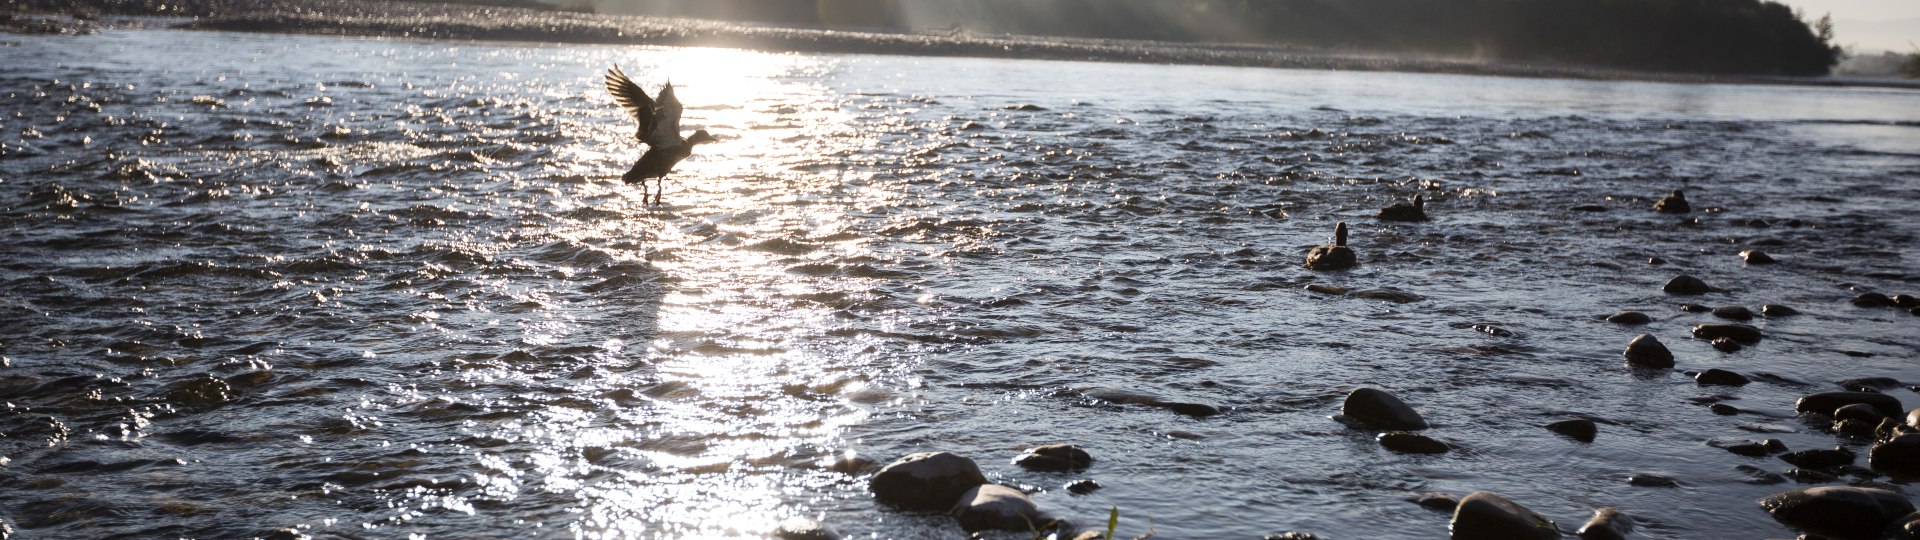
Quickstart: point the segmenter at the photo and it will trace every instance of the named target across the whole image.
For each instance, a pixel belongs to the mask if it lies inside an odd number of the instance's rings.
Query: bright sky
[[[1920,44],[1920,0],[1774,0],[1804,11],[1809,18],[1816,18],[1823,14],[1831,13],[1835,22],[1836,41],[1843,46],[1850,46],[1862,53],[1872,53],[1884,50],[1894,50],[1902,52],[1918,52],[1908,42]]]

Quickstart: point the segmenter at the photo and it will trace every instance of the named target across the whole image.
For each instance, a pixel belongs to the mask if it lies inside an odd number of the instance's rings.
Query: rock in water
[[[1562,537],[1553,523],[1545,518],[1499,495],[1484,491],[1472,493],[1461,499],[1450,522],[1451,540],[1557,540]]]
[[[1780,459],[1796,466],[1811,469],[1820,469],[1843,466],[1852,464],[1857,455],[1843,447],[1837,447],[1833,449],[1818,449],[1790,452],[1779,455]]]
[[[1764,304],[1761,309],[1761,314],[1766,317],[1771,318],[1798,315],[1798,311],[1788,306],[1771,304]]]
[[[1025,531],[1045,530],[1051,527],[1052,518],[1041,512],[1028,497],[1017,489],[995,484],[986,484],[977,486],[961,495],[951,512],[965,531],[1000,530]]]
[[[1831,416],[1841,407],[1857,403],[1863,403],[1873,407],[1885,416],[1901,416],[1903,407],[1898,399],[1890,395],[1874,392],[1847,392],[1823,392],[1804,396],[1796,402],[1795,408],[1797,412],[1821,414]]]
[[[1870,292],[1858,295],[1851,301],[1856,307],[1870,308],[1888,307],[1894,305],[1893,299],[1883,294]]]
[[[942,509],[951,507],[962,494],[987,482],[977,465],[970,459],[947,452],[922,452],[906,456],[882,468],[870,479],[869,488],[881,502],[909,509]]]
[[[1451,447],[1445,443],[1427,436],[1412,433],[1398,432],[1388,432],[1380,435],[1377,440],[1385,448],[1392,451],[1402,453],[1429,454],[1439,454],[1448,452]]]
[[[1585,419],[1570,419],[1549,424],[1544,427],[1548,429],[1584,443],[1592,443],[1597,435],[1597,427],[1593,421]]]
[[[1647,314],[1635,311],[1622,311],[1606,318],[1607,322],[1626,325],[1641,325],[1651,323],[1651,318]]]
[[[1704,386],[1718,385],[1723,386],[1743,386],[1752,382],[1748,378],[1737,373],[1716,368],[1711,368],[1700,373],[1695,377],[1697,384]]]
[[[1674,357],[1666,347],[1650,334],[1641,334],[1630,341],[1623,354],[1629,367],[1649,368],[1670,368],[1674,366]]]
[[[1723,306],[1712,310],[1712,314],[1718,317],[1732,320],[1745,321],[1753,319],[1754,315],[1752,311],[1743,306]]]
[[[1692,211],[1691,207],[1681,190],[1675,190],[1655,203],[1654,210],[1661,213],[1686,213]]]
[[[1683,274],[1672,278],[1663,288],[1665,293],[1677,295],[1699,295],[1715,290],[1699,279],[1692,276]]]
[[[1595,510],[1595,514],[1575,533],[1583,540],[1625,540],[1633,529],[1633,520],[1625,514],[1611,507],[1603,507]]]
[[[1067,471],[1084,469],[1091,465],[1093,460],[1088,452],[1075,445],[1059,444],[1050,444],[1030,448],[1012,460],[1013,464],[1032,470],[1055,471]]]
[[[1826,486],[1782,492],[1762,499],[1760,503],[1777,521],[1790,527],[1815,534],[1846,538],[1878,538],[1888,525],[1914,510],[1914,506],[1899,494],[1885,490],[1845,486]]]
[[[1711,340],[1710,344],[1713,348],[1722,352],[1729,353],[1737,352],[1745,347],[1742,344],[1732,339],[1723,337]]]
[[[1378,219],[1384,221],[1415,222],[1428,221],[1428,217],[1424,212],[1424,200],[1422,195],[1416,194],[1411,203],[1405,202],[1396,203],[1382,209],[1378,214]]]
[[[1342,415],[1369,427],[1387,430],[1418,430],[1427,428],[1428,424],[1416,411],[1391,393],[1379,389],[1363,387],[1354,390],[1347,395],[1342,407]]]
[[[1898,478],[1910,479],[1920,477],[1920,434],[1909,433],[1897,436],[1877,444],[1869,452],[1869,465],[1872,470]]]
[[[1336,227],[1335,244],[1317,246],[1311,249],[1306,257],[1305,266],[1313,270],[1338,270],[1351,268],[1357,265],[1357,255],[1347,245],[1347,228],[1345,222],[1339,222]]]
[[[832,528],[813,520],[802,517],[795,516],[782,521],[774,532],[775,536],[781,540],[840,540],[840,534]]]
[[[1756,249],[1751,249],[1740,252],[1740,256],[1746,264],[1752,265],[1771,264],[1777,262],[1773,258],[1764,252]]]
[[[1752,326],[1739,324],[1700,324],[1693,327],[1692,331],[1693,337],[1710,340],[1725,338],[1749,345],[1759,342],[1764,336],[1759,329]]]

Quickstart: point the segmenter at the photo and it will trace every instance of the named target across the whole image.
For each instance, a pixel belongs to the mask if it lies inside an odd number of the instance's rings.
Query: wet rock
[[[1084,495],[1100,489],[1102,486],[1092,479],[1080,479],[1067,483],[1064,487],[1068,492],[1078,495]]]
[[[1850,420],[1858,420],[1868,422],[1876,425],[1883,419],[1887,417],[1874,407],[1863,403],[1855,403],[1836,408],[1832,415],[1835,421]]]
[[[1748,345],[1754,344],[1761,340],[1763,336],[1759,329],[1752,326],[1739,324],[1700,324],[1694,326],[1692,330],[1693,337],[1710,340],[1722,338],[1726,338]]]
[[[1611,507],[1603,507],[1595,510],[1595,514],[1576,532],[1577,536],[1583,540],[1623,540],[1629,536],[1633,529],[1633,520],[1625,514]]]
[[[1451,447],[1445,443],[1427,436],[1412,433],[1398,432],[1388,432],[1380,435],[1377,439],[1381,446],[1392,451],[1402,453],[1427,454],[1439,454],[1448,452]]]
[[[1821,469],[1852,464],[1856,457],[1855,453],[1843,447],[1838,447],[1833,449],[1818,449],[1790,452],[1779,455],[1780,459],[1801,468]]]
[[[1763,457],[1769,455],[1769,450],[1764,444],[1752,441],[1738,443],[1725,446],[1724,449],[1735,454],[1750,457]]]
[[[1547,429],[1585,443],[1593,442],[1597,434],[1597,427],[1593,421],[1585,419],[1571,419],[1552,423],[1545,426]]]
[[[1390,289],[1367,289],[1350,293],[1353,297],[1387,301],[1397,303],[1409,303],[1424,300],[1423,296],[1408,292]]]
[[[1670,368],[1674,366],[1674,358],[1671,352],[1655,338],[1649,334],[1641,334],[1630,341],[1623,354],[1629,367],[1649,368]]]
[[[1901,386],[1899,380],[1888,377],[1857,377],[1836,381],[1841,387],[1854,391],[1867,391],[1863,389],[1884,390],[1892,389]]]
[[[1714,403],[1709,406],[1710,411],[1717,415],[1726,416],[1738,415],[1742,411],[1736,407],[1722,403]]]
[[[816,521],[802,517],[794,516],[783,520],[774,531],[774,535],[781,540],[838,540],[842,537],[837,531],[830,527]]]
[[[1184,415],[1198,418],[1202,418],[1221,414],[1222,410],[1218,406],[1201,403],[1170,401],[1159,401],[1151,405]]]
[[[1088,452],[1075,445],[1061,444],[1051,444],[1032,447],[1012,459],[1012,464],[1031,470],[1052,471],[1067,471],[1084,469],[1090,466],[1093,460]]]
[[[1909,312],[1910,314],[1916,316],[1920,316],[1920,307],[1914,307]]]
[[[1641,473],[1628,476],[1628,484],[1639,487],[1663,487],[1670,488],[1680,486],[1673,478],[1660,475]]]
[[[1764,252],[1756,249],[1751,249],[1740,252],[1740,256],[1746,264],[1754,265],[1767,264],[1774,264],[1776,260]]]
[[[1053,519],[1038,508],[1025,494],[1014,488],[995,484],[982,484],[962,493],[950,512],[965,531],[1002,530],[1020,531],[1043,530],[1049,528]]]
[[[1683,274],[1673,278],[1662,288],[1666,293],[1677,295],[1698,295],[1713,291],[1714,289],[1701,280],[1692,276]]]
[[[1841,486],[1829,486],[1794,490],[1776,494],[1761,500],[1760,505],[1782,524],[1810,533],[1845,538],[1877,538],[1891,523],[1914,510],[1914,506],[1898,493],[1877,489]]]
[[[1697,384],[1703,386],[1743,386],[1752,382],[1748,378],[1737,373],[1716,368],[1712,368],[1701,372],[1695,376]]]
[[[1680,311],[1688,313],[1707,313],[1711,312],[1712,308],[1708,306],[1697,304],[1688,303],[1680,306]]]
[[[1428,217],[1424,212],[1424,200],[1422,195],[1416,194],[1411,202],[1401,202],[1395,203],[1379,211],[1377,218],[1382,221],[1411,222],[1417,222],[1428,221]]]
[[[1604,212],[1608,211],[1608,207],[1597,204],[1590,204],[1571,207],[1567,210],[1581,212]]]
[[[1347,228],[1345,222],[1341,222],[1336,225],[1335,238],[1335,244],[1316,246],[1310,250],[1305,261],[1305,267],[1314,270],[1338,270],[1351,268],[1357,265],[1357,254],[1347,246]]]
[[[1761,444],[1771,453],[1782,453],[1788,451],[1788,447],[1781,441],[1777,439],[1767,439]]]
[[[1309,532],[1295,531],[1288,531],[1280,533],[1264,535],[1261,540],[1323,540],[1322,537]]]
[[[1428,424],[1416,411],[1391,393],[1376,388],[1363,387],[1354,390],[1347,395],[1342,407],[1342,415],[1369,427],[1386,430],[1418,430],[1427,428]]]
[[[1450,526],[1451,540],[1556,540],[1561,537],[1554,524],[1540,515],[1497,494],[1482,491],[1470,494],[1460,500],[1454,511]]]
[[[1798,310],[1784,305],[1766,304],[1761,307],[1761,314],[1766,317],[1770,318],[1791,316],[1801,314]]]
[[[961,495],[987,482],[977,465],[970,459],[947,452],[922,452],[909,455],[885,466],[872,477],[869,483],[870,489],[881,502],[908,509],[942,509],[951,507]]]
[[[1797,412],[1821,414],[1831,416],[1841,407],[1857,403],[1868,404],[1886,416],[1899,416],[1902,412],[1902,406],[1898,399],[1890,395],[1873,392],[1842,391],[1844,392],[1823,392],[1804,396],[1796,402],[1795,408]]]
[[[1712,314],[1718,317],[1732,320],[1745,321],[1750,320],[1754,318],[1754,312],[1743,306],[1723,306],[1712,310]]]
[[[1668,195],[1657,201],[1654,206],[1655,211],[1661,213],[1686,213],[1692,210],[1689,203],[1681,190],[1675,190]]]
[[[1731,353],[1736,352],[1744,348],[1742,344],[1730,338],[1719,338],[1711,341],[1710,344],[1716,350],[1726,353]]]
[[[1920,477],[1920,434],[1903,434],[1877,444],[1869,451],[1869,467],[1874,471],[1898,478],[1911,478]]]
[[[1837,482],[1839,478],[1835,475],[1824,472],[1814,470],[1799,468],[1791,468],[1784,472],[1784,476],[1798,483],[1805,484],[1823,484]]]
[[[1653,265],[1664,265],[1667,261],[1663,258],[1655,256],[1657,257],[1650,257],[1648,260],[1648,264]]]
[[[1898,540],[1920,540],[1920,512],[1915,512],[1902,517],[1896,520],[1888,526],[1887,531],[1888,535]]]
[[[1451,512],[1459,505],[1459,496],[1450,493],[1436,492],[1420,493],[1413,501],[1420,506],[1431,510]]]
[[[1789,479],[1761,468],[1748,465],[1741,465],[1736,467],[1736,470],[1745,473],[1748,477],[1742,481],[1749,484],[1762,485],[1773,485],[1787,482]]]
[[[1607,318],[1606,321],[1611,323],[1627,325],[1643,325],[1651,322],[1651,317],[1644,313],[1635,311],[1621,311]]]
[[[1891,296],[1890,300],[1895,306],[1903,308],[1913,308],[1920,307],[1920,297],[1916,297],[1912,295],[1904,294],[1899,294]]]
[[[1851,301],[1855,306],[1865,308],[1872,308],[1889,307],[1894,305],[1893,300],[1885,295],[1880,293],[1869,292],[1858,295]]]

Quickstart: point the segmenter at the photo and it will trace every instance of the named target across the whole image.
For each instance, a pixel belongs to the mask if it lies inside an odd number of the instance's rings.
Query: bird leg
[[[664,175],[657,180],[657,189],[654,198],[654,204],[657,205],[662,204],[662,198],[664,191],[664,186],[666,177]]]

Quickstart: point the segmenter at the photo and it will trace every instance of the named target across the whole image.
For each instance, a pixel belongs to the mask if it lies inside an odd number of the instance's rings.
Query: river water
[[[1044,509],[1091,527],[1119,508],[1121,536],[1244,538],[1297,529],[1335,538],[1439,538],[1450,516],[1409,502],[1416,493],[1496,491],[1573,529],[1598,505],[1627,511],[1647,538],[1789,538],[1754,502],[1795,484],[1758,484],[1740,465],[1782,473],[1789,464],[1714,449],[1709,441],[1778,438],[1795,450],[1859,444],[1792,415],[1793,399],[1850,377],[1883,376],[1920,384],[1920,316],[1848,303],[1858,292],[1920,293],[1914,206],[1920,199],[1920,91],[1856,88],[1709,85],[976,59],[776,54],[730,50],[421,41],[114,29],[88,36],[4,36],[0,66],[0,378],[0,516],[27,537],[242,537],[289,528],[321,538],[759,537],[788,515],[816,517],[854,538],[964,538],[949,518],[884,509],[871,499],[860,463],[938,449],[974,457],[993,480],[1027,488]],[[615,62],[650,89],[670,78],[687,106],[684,124],[721,138],[681,164],[657,207],[618,179],[642,149],[599,81]],[[1385,387],[1420,409],[1454,453],[1397,455],[1331,418],[1348,389]],[[1740,352],[1719,353],[1687,332],[1713,316],[1679,311],[1684,304],[1790,305],[1802,316],[1756,320],[1768,338]],[[1079,474],[1028,472],[1007,463],[1021,447],[1079,443],[1098,461]],[[1309,272],[1300,259],[1346,220],[1363,265],[1349,272]],[[1673,372],[1624,369],[1619,350],[1639,332],[1655,334],[1680,357]],[[1379,223],[1375,210],[1424,193],[1431,223]],[[1699,388],[1685,372],[1715,366],[1756,377],[1744,388]],[[1601,422],[1598,440],[1583,445],[1539,426],[1577,416]],[[1727,290],[1702,297],[1668,297],[1660,285],[1684,272]],[[1651,213],[1653,199],[1681,187],[1700,211],[1682,216]],[[1226,412],[1197,418],[1147,404],[1159,400],[1211,404]],[[1644,328],[1602,321],[1625,308],[1654,315]],[[1735,253],[1758,246],[1782,264],[1746,267]],[[1629,474],[1668,475],[1679,488],[1629,486]],[[1700,402],[1717,394],[1744,413],[1716,416]],[[1085,496],[1061,488],[1081,477],[1104,486]],[[1367,294],[1314,293],[1311,283]]]

